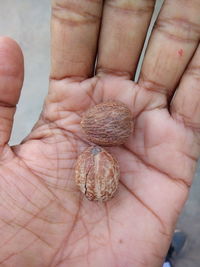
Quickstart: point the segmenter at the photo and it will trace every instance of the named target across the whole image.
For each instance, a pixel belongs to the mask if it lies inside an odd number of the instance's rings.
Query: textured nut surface
[[[106,146],[111,146],[120,145],[126,142],[128,138],[132,132],[133,128],[133,123],[131,111],[127,107],[126,105],[120,102],[111,101],[107,102],[101,103],[89,109],[84,115],[81,122],[81,126],[86,135],[86,138],[90,141],[96,144]]]
[[[118,187],[120,172],[118,162],[104,149],[97,146],[93,146],[88,148],[78,157],[75,169],[75,179],[76,183],[79,187],[80,191],[84,193],[86,197],[90,200],[102,201],[106,201],[112,198]]]

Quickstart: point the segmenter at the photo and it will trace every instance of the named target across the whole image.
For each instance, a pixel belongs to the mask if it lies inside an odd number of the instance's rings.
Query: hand
[[[54,0],[52,14],[52,64],[49,89],[41,116],[29,136],[19,145],[12,147],[8,145],[15,109],[19,96],[23,78],[23,60],[21,51],[15,42],[8,38],[0,37],[0,119],[1,123],[0,148],[1,203],[0,212],[0,262],[2,266],[26,266],[109,267],[125,266],[130,267],[154,267],[161,266],[167,251],[176,222],[188,195],[200,150],[200,64],[200,49],[199,44],[200,32],[199,1],[166,1],[154,30],[144,61],[139,81],[135,84],[131,79],[134,75],[155,1],[105,1],[104,6],[101,0],[86,1]],[[87,201],[78,190],[73,179],[74,165],[79,154],[87,145],[79,125],[83,113],[91,106],[109,99],[122,100],[132,110],[135,122],[135,128],[132,136],[125,145],[109,149],[118,160],[121,168],[121,176],[119,192],[112,200],[104,204]],[[93,72],[98,42],[98,58],[94,77]],[[100,24],[101,28],[99,42],[98,40]]]

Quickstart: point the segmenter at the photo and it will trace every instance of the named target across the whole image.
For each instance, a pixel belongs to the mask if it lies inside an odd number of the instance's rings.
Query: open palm
[[[173,10],[179,1],[167,2],[161,13],[146,55],[138,84],[131,81],[131,76],[134,72],[153,6],[153,1],[142,1],[138,3],[127,1],[105,1],[104,7],[101,1],[59,1],[53,1],[52,24],[52,67],[49,90],[41,116],[30,134],[20,145],[9,147],[7,143],[9,139],[15,107],[19,97],[23,74],[23,61],[19,47],[9,38],[0,38],[0,48],[4,65],[0,67],[1,91],[0,107],[1,121],[1,163],[0,167],[1,185],[0,227],[1,237],[0,263],[4,266],[93,266],[97,267],[146,266],[161,266],[170,243],[174,227],[188,194],[200,149],[199,129],[200,125],[200,110],[199,75],[200,49],[198,48],[200,23],[199,16],[195,16],[196,9],[200,10],[200,6],[196,1],[188,7],[187,15],[180,6],[178,16],[174,17]],[[78,155],[89,145],[80,129],[81,116],[89,107],[109,99],[123,101],[132,111],[134,119],[134,132],[125,145],[108,149],[119,161],[121,174],[119,190],[114,198],[106,203],[90,202],[79,192],[74,182],[74,166]],[[91,77],[94,64],[100,20],[102,22],[96,75]],[[127,25],[135,30],[134,35],[123,28]],[[193,54],[193,58],[187,69],[185,69]],[[169,47],[161,55],[164,46]],[[180,80],[175,96],[174,90]]]

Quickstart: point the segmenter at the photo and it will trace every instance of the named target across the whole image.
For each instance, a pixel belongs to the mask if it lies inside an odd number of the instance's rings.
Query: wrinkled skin
[[[165,57],[170,59],[169,77],[164,80],[163,75],[159,77],[164,89],[162,91],[152,75],[161,68],[154,64],[158,57],[154,58],[147,52],[139,83],[132,82],[129,75],[135,71],[124,63],[127,69],[118,71],[101,66],[94,77],[89,76],[87,67],[78,70],[76,63],[71,68],[67,68],[70,57],[61,62],[66,73],[61,73],[57,66],[60,61],[59,48],[59,42],[52,50],[52,69],[48,96],[46,98],[41,116],[28,137],[19,145],[12,147],[8,146],[13,117],[23,78],[23,62],[20,49],[15,42],[7,38],[0,38],[1,59],[5,67],[0,66],[1,118],[1,145],[0,184],[1,188],[0,225],[0,266],[33,266],[102,267],[134,267],[154,267],[161,266],[168,249],[176,222],[188,195],[200,150],[200,139],[199,135],[200,123],[199,89],[200,85],[199,74],[200,52],[198,48],[189,67],[183,72],[197,45],[189,47],[187,56],[180,62],[174,67],[174,59],[170,53],[171,45]],[[122,100],[131,110],[134,118],[134,132],[125,145],[107,149],[118,159],[121,169],[121,177],[118,193],[111,201],[104,203],[90,202],[78,191],[73,179],[75,162],[80,152],[88,146],[80,127],[81,116],[89,107],[108,99]],[[62,25],[52,28],[53,39],[62,37],[65,33],[59,35]],[[150,52],[157,43],[157,50],[161,49],[164,43],[156,41],[149,45]],[[170,42],[177,42],[170,35],[157,31]],[[176,84],[182,78],[175,97],[171,100]],[[65,27],[79,27],[66,19]],[[185,45],[190,45],[189,41],[177,40]],[[77,68],[77,76],[70,72]],[[90,1],[82,1],[86,7]],[[179,70],[173,77],[175,67]],[[161,62],[166,61],[163,54]],[[53,1],[54,6],[60,1]],[[69,12],[64,7],[63,12]],[[182,26],[179,22],[175,26]],[[191,11],[190,17],[194,17]]]

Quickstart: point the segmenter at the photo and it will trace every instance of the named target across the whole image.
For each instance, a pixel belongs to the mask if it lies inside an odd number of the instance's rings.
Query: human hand
[[[0,262],[2,266],[54,266],[81,267],[90,266],[101,267],[132,266],[136,267],[147,266],[154,267],[161,266],[168,248],[177,219],[187,198],[199,153],[200,105],[200,78],[200,53],[199,40],[200,34],[199,1],[166,1],[151,39],[146,55],[138,83],[134,83],[131,79],[135,71],[145,35],[153,8],[154,1],[105,1],[104,6],[101,0],[86,1],[54,0],[52,15],[52,65],[49,89],[41,116],[30,134],[21,144],[13,147],[8,146],[12,122],[23,79],[23,61],[20,49],[13,41],[7,38],[0,38],[0,53],[1,57],[0,76],[1,163],[0,167],[1,183],[1,205],[0,209],[1,235],[1,245]],[[79,126],[82,114],[91,106],[109,99],[122,100],[132,110],[135,120],[135,128],[133,134],[125,145],[108,149],[118,159],[121,169],[121,176],[119,192],[110,202],[102,203],[90,202],[81,195],[73,180],[74,167],[77,157],[87,145]],[[98,34],[101,20],[102,24],[98,48],[98,60],[95,75],[93,76],[97,46]]]

